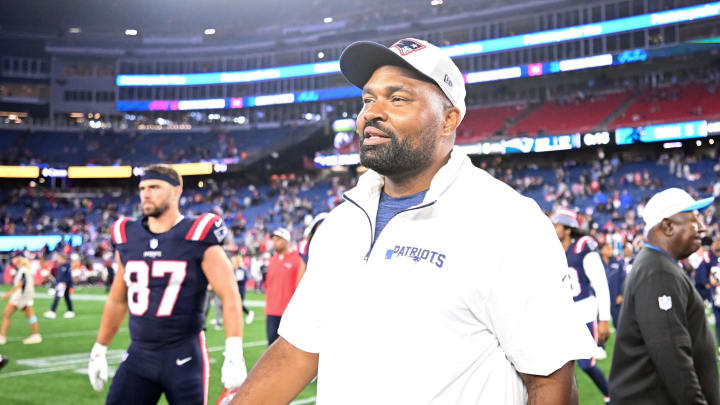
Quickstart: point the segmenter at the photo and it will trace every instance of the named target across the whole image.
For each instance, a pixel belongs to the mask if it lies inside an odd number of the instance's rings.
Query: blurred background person
[[[0,332],[0,344],[5,344],[7,341],[7,332],[10,322],[10,318],[15,311],[19,310],[23,311],[28,321],[32,335],[22,341],[25,344],[35,344],[43,342],[38,330],[38,326],[37,317],[34,312],[33,308],[34,292],[34,276],[30,262],[26,257],[20,254],[16,254],[11,260],[12,264],[16,271],[14,277],[12,289],[2,296],[2,300],[9,299],[8,303],[5,307],[3,314],[2,324]]]
[[[266,286],[266,330],[269,346],[278,338],[278,330],[282,316],[305,270],[305,265],[296,249],[290,250],[291,234],[286,228],[278,228],[271,235],[274,252],[267,267]]]
[[[600,245],[599,251],[604,265],[609,288],[611,305],[610,309],[613,322],[616,328],[619,322],[619,316],[620,310],[623,300],[623,289],[626,276],[624,260],[614,256],[612,246],[606,242]]]
[[[56,273],[55,277],[56,281],[54,289],[55,291],[55,296],[50,310],[44,313],[43,317],[50,319],[55,319],[58,305],[60,299],[64,298],[67,310],[64,315],[64,318],[74,318],[75,314],[73,309],[73,305],[71,297],[73,285],[72,271],[65,252],[59,252],[54,255],[56,266]]]

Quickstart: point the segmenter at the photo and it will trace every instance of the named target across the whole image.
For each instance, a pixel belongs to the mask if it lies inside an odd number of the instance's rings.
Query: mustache
[[[370,127],[376,128],[384,133],[391,139],[395,139],[396,137],[395,133],[391,130],[387,128],[378,121],[372,120],[374,121],[366,121],[366,125],[363,129],[362,139],[366,138],[365,137],[364,132],[365,128]]]

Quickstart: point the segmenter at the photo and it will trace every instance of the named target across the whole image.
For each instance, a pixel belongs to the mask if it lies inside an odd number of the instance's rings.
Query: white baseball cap
[[[711,197],[695,201],[686,191],[679,188],[670,188],[657,193],[649,200],[644,209],[643,214],[643,219],[645,223],[644,234],[646,237],[651,229],[657,225],[664,219],[672,216],[678,213],[705,209],[714,202],[715,197]]]
[[[464,78],[458,67],[444,51],[429,42],[413,38],[404,38],[396,42],[388,48],[378,43],[367,41],[359,41],[348,46],[343,52],[340,59],[340,65],[341,71],[348,81],[359,88],[363,88],[376,69],[382,66],[391,65],[405,67],[418,72],[437,84],[453,105],[461,111],[461,120],[466,111],[465,98],[466,94]]]
[[[291,239],[291,235],[289,231],[285,228],[280,227],[282,228],[277,228],[272,234],[272,236],[276,236],[281,238],[289,242]]]

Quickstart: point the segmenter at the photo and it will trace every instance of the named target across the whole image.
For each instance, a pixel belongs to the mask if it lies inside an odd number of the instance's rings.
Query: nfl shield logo
[[[659,308],[665,311],[671,310],[672,306],[672,301],[670,296],[664,295],[659,297],[658,298]]]
[[[151,249],[156,249],[158,246],[158,240],[154,238],[150,240],[149,244]]]

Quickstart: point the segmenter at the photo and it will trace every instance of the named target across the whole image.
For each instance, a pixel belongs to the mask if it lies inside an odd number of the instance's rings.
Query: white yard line
[[[89,359],[89,352],[56,356],[31,358],[17,360],[17,364],[25,366],[35,367],[34,369],[0,373],[0,379],[21,376],[56,372],[60,371],[77,370],[79,365],[85,365]],[[125,351],[123,350],[110,350],[107,355],[109,364],[119,364]],[[244,342],[243,346],[247,348],[266,346],[268,341],[263,341]],[[208,348],[208,352],[216,352],[224,350],[224,346],[215,346]],[[86,375],[87,369],[82,369]]]
[[[97,334],[97,330],[90,330],[88,331],[81,331],[67,332],[48,334],[41,334],[43,340],[48,339],[65,338],[69,337],[88,336],[92,336]],[[22,341],[26,337],[8,337],[7,340],[9,342]],[[121,328],[117,333],[124,333],[128,332],[128,328]]]
[[[73,294],[72,297],[73,300],[84,301],[90,301],[103,302],[107,300],[107,295],[97,294]],[[265,307],[265,301],[261,300],[246,300],[244,302],[245,306],[250,307]],[[54,299],[54,296],[41,293],[34,295],[34,299],[49,300]]]

